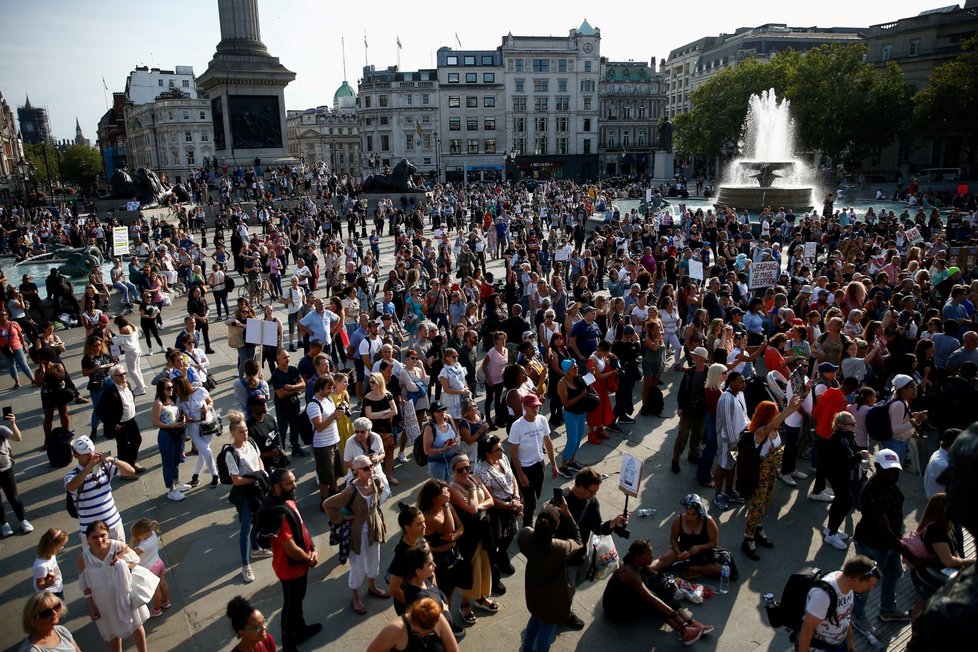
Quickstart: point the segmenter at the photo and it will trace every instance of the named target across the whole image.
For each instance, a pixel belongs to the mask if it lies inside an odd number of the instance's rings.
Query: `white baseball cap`
[[[902,470],[900,459],[896,452],[891,449],[880,449],[875,456],[875,463],[885,470],[894,468]]]

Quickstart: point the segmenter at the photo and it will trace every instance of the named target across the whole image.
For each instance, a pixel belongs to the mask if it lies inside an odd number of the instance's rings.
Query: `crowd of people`
[[[260,191],[253,209],[223,193],[210,226],[201,207],[178,207],[172,220],[139,218],[131,224],[128,267],[116,256],[108,284],[95,267],[80,299],[65,291],[55,269],[45,302],[28,276],[17,289],[1,276],[0,345],[17,388],[20,372],[41,389],[44,443],[55,445],[54,415],[72,432],[71,404],[91,403],[90,420],[70,445],[75,464],[63,479],[80,537],[79,575],[92,619],[112,650],[130,636],[140,651],[149,647],[142,624],[170,607],[155,524],[136,522],[127,538],[111,484],[147,475],[142,431],[157,429],[161,495],[172,501],[191,499],[206,466],[211,488],[226,485],[237,513],[242,582],[255,581],[252,560],[269,557],[284,592],[279,645],[291,651],[321,631],[302,614],[308,574],[321,558],[295,501],[296,484],[312,472],[340,561],[349,565],[350,608],[359,615],[370,611],[360,594],[391,602],[400,617],[380,632],[368,650],[456,649],[466,627],[499,610],[517,552],[525,557],[527,623],[523,651],[546,651],[559,627],[583,628],[570,603],[589,571],[593,536],[609,535],[628,526],[628,513],[603,520],[597,496],[603,476],[576,460],[582,446],[595,446],[594,460],[625,430],[661,441],[672,472],[690,487],[658,558],[647,541],[634,541],[605,588],[604,613],[611,619],[659,619],[689,644],[714,631],[676,603],[670,577],[736,579],[774,543],[765,526],[774,491],[804,490],[811,501],[832,503],[822,528],[825,545],[859,553],[833,580],[858,631],[874,632],[865,615],[865,592],[879,583],[882,621],[909,620],[912,614],[894,602],[901,557],[915,558],[905,543],[901,469],[910,463],[926,471],[928,500],[919,535],[932,556],[912,576],[922,601],[937,589],[943,568],[967,566],[960,529],[943,517],[939,466],[956,434],[978,419],[978,281],[961,257],[978,233],[973,196],[948,214],[824,208],[802,214],[774,206],[752,221],[746,211],[676,210],[668,206],[621,212],[601,184],[547,183],[438,186],[422,199],[372,205],[350,193],[353,184],[315,182],[317,192],[287,205]],[[25,604],[26,649],[72,649],[71,633],[59,625],[65,593],[56,558],[75,526],[44,531],[34,575],[37,593]],[[0,215],[16,246],[62,243],[103,247],[113,215],[77,219],[14,205]],[[276,650],[262,613],[241,596],[226,609],[241,650]],[[23,531],[32,529],[16,489],[10,445],[22,439],[13,414],[0,430],[0,482]],[[67,369],[59,329],[73,299],[84,336],[80,369]],[[836,622],[802,629],[800,648],[841,649],[850,631]],[[219,413],[213,354],[235,348],[231,410]],[[746,505],[741,555],[724,548],[715,512]],[[397,499],[401,532],[383,589],[384,503]],[[139,584],[137,565],[161,580],[151,601],[123,605],[111,596]],[[411,454],[430,478],[414,489],[395,478]],[[665,413],[663,390],[676,399],[676,435],[657,428]],[[773,261],[779,266],[772,285],[756,285],[750,267]],[[151,379],[141,369],[155,342],[166,363]],[[573,482],[550,499],[542,494],[547,477]],[[856,500],[861,514],[852,536],[842,530]],[[116,439],[117,456],[98,452],[98,437]],[[929,440],[942,444],[930,463],[920,457]],[[227,428],[232,443],[213,451],[213,438]],[[182,481],[180,466],[196,456],[189,482]],[[178,333],[163,325],[178,314]],[[86,397],[71,378],[86,378]],[[13,531],[0,510],[4,537]],[[150,419],[136,413],[151,401]]]

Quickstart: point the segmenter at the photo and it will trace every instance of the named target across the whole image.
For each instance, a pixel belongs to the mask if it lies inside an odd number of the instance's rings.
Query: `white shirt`
[[[544,461],[544,439],[550,437],[550,428],[546,417],[538,414],[532,422],[527,420],[525,415],[513,423],[508,439],[511,445],[517,445],[520,466],[525,468]]]
[[[946,487],[938,482],[938,477],[949,467],[948,455],[948,451],[940,447],[930,458],[924,474],[924,484],[925,494],[928,499],[937,493],[946,491]]]
[[[314,418],[327,419],[336,411],[336,406],[330,398],[320,399],[314,397],[307,403],[306,413],[312,424]],[[313,448],[321,448],[338,444],[340,439],[336,420],[333,420],[325,429],[321,430],[314,429],[313,436]]]
[[[120,396],[122,404],[122,414],[120,422],[126,422],[135,418],[136,410],[134,402],[134,398],[132,393],[127,386],[120,387],[121,386],[116,386]]]
[[[841,571],[835,571],[827,575],[824,579],[835,591],[837,600],[834,617],[826,619],[827,611],[830,605],[830,598],[824,589],[816,587],[809,590],[806,601],[806,612],[823,619],[816,628],[815,636],[826,643],[837,644],[845,642],[850,622],[850,618],[854,604],[854,592],[850,590],[843,595],[838,586],[838,580],[842,575]]]

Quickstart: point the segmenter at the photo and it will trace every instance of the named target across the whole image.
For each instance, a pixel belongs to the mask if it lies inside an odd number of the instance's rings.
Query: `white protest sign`
[[[905,230],[905,235],[910,244],[919,244],[925,242],[919,231],[918,227],[912,227]]]
[[[777,261],[754,262],[750,267],[750,289],[769,287],[776,284],[779,276],[779,265]]]
[[[643,463],[640,459],[626,453],[624,454],[621,462],[619,488],[622,492],[629,496],[637,498],[640,486]]]
[[[805,259],[809,259],[813,260],[816,258],[816,254],[817,242],[804,242],[804,255]]]
[[[113,239],[113,252],[114,256],[128,255],[129,251],[129,239],[128,228],[123,226],[124,227],[113,227],[112,233]]]
[[[245,342],[249,344],[278,347],[278,324],[273,321],[248,318],[246,324]]]
[[[652,192],[651,188],[647,188],[645,192],[645,197],[646,203],[651,203],[652,199]]]
[[[689,264],[689,274],[692,279],[703,281],[704,279],[704,267],[702,262],[690,259]]]

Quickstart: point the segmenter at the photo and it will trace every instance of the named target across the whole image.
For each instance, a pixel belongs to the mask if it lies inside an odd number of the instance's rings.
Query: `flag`
[[[422,137],[423,133],[422,128],[420,123],[416,118],[416,134],[417,132],[416,145],[419,150],[423,146],[423,141]]]
[[[459,47],[460,49],[462,46],[458,35],[456,31],[455,33],[455,37]]]
[[[109,90],[107,86],[106,82],[103,75],[102,79],[104,88],[107,92]]]
[[[402,45],[400,40],[398,36],[396,39],[398,49],[402,49]]]

